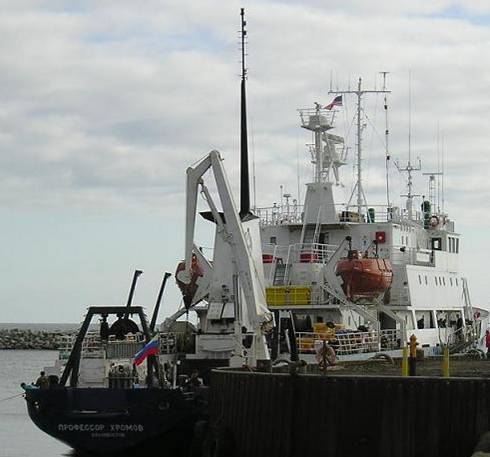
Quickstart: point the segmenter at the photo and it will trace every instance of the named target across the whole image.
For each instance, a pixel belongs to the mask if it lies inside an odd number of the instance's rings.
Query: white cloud
[[[133,211],[165,208],[175,213],[183,211],[184,169],[212,148],[221,149],[235,190],[238,164],[239,60],[237,39],[239,2],[124,1],[112,2],[3,2],[0,27],[0,204],[6,207],[45,207],[114,208]],[[311,105],[314,101],[327,102],[330,74],[338,87],[352,86],[361,75],[367,87],[380,87],[379,70],[389,70],[391,154],[402,161],[407,158],[408,72],[412,71],[412,147],[414,156],[421,155],[426,171],[436,168],[436,128],[438,121],[445,137],[446,207],[468,226],[490,222],[490,215],[477,209],[490,196],[490,182],[483,171],[490,165],[486,136],[490,115],[486,94],[490,85],[490,65],[486,56],[490,42],[489,7],[485,1],[458,2],[449,0],[380,1],[334,0],[327,3],[314,0],[308,2],[252,1],[246,2],[249,36],[249,77],[248,88],[251,140],[256,158],[258,204],[268,205],[277,200],[281,183],[296,194],[296,157],[301,157],[301,177],[303,184],[310,173],[304,145],[310,139],[298,126],[297,108]],[[384,201],[384,153],[380,141],[367,129],[365,139],[366,188],[372,199]],[[368,97],[365,110],[377,126],[379,136],[384,130],[381,98]],[[402,192],[404,183],[392,169],[393,196]],[[352,165],[343,168],[346,195],[351,186]],[[415,179],[421,193],[426,191],[425,177]],[[347,98],[348,117],[353,115],[353,99]]]

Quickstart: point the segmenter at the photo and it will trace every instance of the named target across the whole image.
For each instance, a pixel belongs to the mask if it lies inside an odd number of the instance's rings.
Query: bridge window
[[[275,236],[271,236],[270,239],[270,244],[277,244],[277,237]]]

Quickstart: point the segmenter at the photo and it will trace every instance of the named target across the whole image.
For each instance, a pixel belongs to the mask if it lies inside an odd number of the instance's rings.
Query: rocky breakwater
[[[27,349],[50,350],[57,350],[61,336],[70,334],[69,332],[65,333],[49,331],[35,331],[27,329],[26,330],[13,328],[15,329],[0,329],[0,349]]]

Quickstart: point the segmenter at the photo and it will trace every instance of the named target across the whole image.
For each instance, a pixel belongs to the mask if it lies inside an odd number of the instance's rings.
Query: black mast
[[[241,8],[241,65],[241,107],[240,152],[241,173],[240,180],[240,216],[242,220],[251,215],[250,206],[249,172],[248,157],[247,119],[246,104],[246,76],[247,70],[245,64],[245,58],[246,54],[245,50],[246,38],[247,33],[245,29],[246,23],[244,16],[244,8]]]
[[[134,293],[138,277],[144,272],[141,270],[136,269],[134,272],[132,281],[129,293],[126,307],[128,309],[131,307]],[[125,320],[129,318],[129,312],[126,312],[124,316]]]
[[[150,332],[154,332],[156,326],[156,322],[158,315],[159,310],[161,301],[166,284],[168,279],[171,275],[171,273],[167,272],[165,272],[163,280],[160,288],[155,306],[150,324]]]

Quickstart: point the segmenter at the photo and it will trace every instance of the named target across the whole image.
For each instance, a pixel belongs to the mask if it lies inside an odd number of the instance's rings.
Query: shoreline
[[[76,331],[51,331],[43,330],[37,331],[14,328],[12,329],[0,329],[0,350],[57,350],[59,347],[59,337],[73,335]]]

